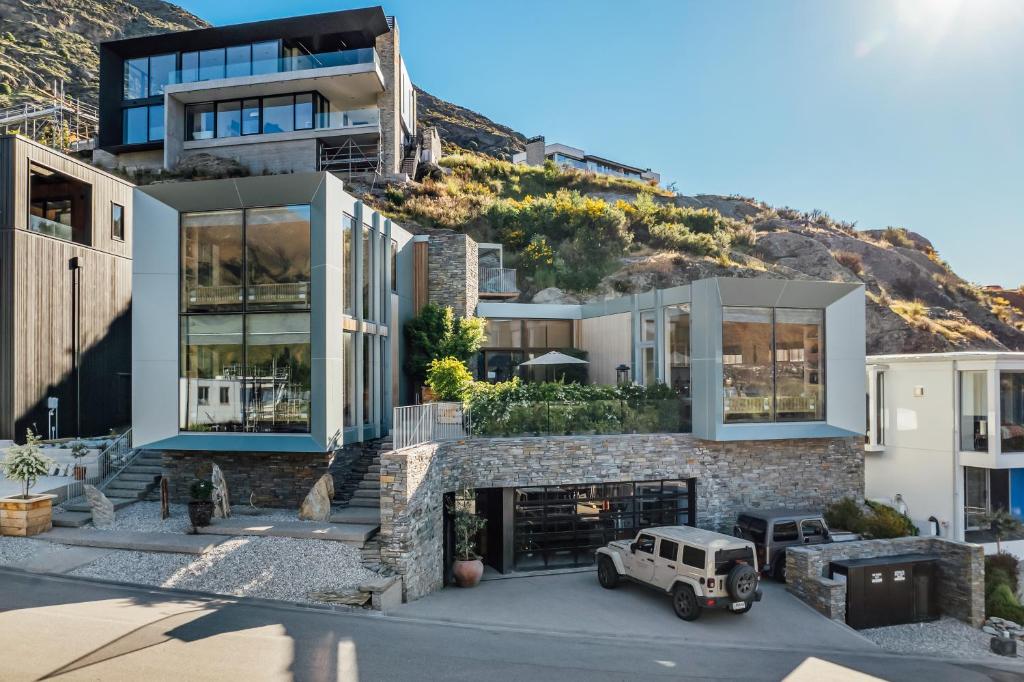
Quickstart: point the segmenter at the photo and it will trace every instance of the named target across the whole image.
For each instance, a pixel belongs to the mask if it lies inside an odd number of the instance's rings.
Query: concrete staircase
[[[392,443],[390,437],[361,444],[359,457],[351,466],[344,480],[336,487],[334,510],[330,519],[332,523],[362,525],[372,525],[374,531],[368,535],[360,547],[364,565],[371,569],[380,565],[380,542],[374,538],[380,527],[380,452],[392,450]]]
[[[146,498],[158,485],[161,474],[161,458],[158,452],[141,451],[128,467],[114,477],[102,490],[114,505],[116,510]],[[90,514],[91,510],[86,500],[83,498],[78,501],[63,505],[68,515],[61,519],[59,524],[55,514],[54,525],[83,525],[88,521],[90,517],[83,518],[82,514]]]

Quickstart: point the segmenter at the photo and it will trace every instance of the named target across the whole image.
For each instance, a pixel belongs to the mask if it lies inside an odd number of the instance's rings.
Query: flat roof
[[[174,51],[189,51],[229,46],[233,44],[278,39],[324,37],[323,45],[316,41],[306,46],[313,52],[374,46],[376,37],[391,31],[382,7],[371,7],[244,23],[106,41],[100,43],[101,48],[128,58]]]
[[[866,357],[867,364],[874,364],[949,361],[1024,361],[1024,352],[1012,351],[956,351],[950,352],[870,355]]]

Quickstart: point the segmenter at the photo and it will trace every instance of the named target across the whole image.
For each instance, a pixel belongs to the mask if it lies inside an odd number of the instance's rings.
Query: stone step
[[[363,481],[373,481],[379,483],[380,477],[380,472],[368,472],[364,474]]]
[[[353,498],[362,498],[379,499],[380,491],[379,493],[379,488],[367,489],[369,488],[360,488],[355,490],[353,494]]]
[[[118,490],[142,492],[146,491],[153,483],[152,479],[148,481],[140,480],[124,480],[117,478],[109,483],[106,488],[106,492],[111,493],[116,495]]]
[[[370,498],[364,497],[353,497],[348,503],[349,507],[356,507],[379,508],[380,503],[379,497]]]
[[[66,527],[77,528],[82,526],[91,521],[91,512],[62,511],[54,511],[52,515],[52,523],[54,527]]]
[[[363,490],[374,490],[379,491],[380,487],[380,483],[379,480],[365,479],[360,481],[358,485],[358,489]]]
[[[117,476],[117,481],[137,481],[151,483],[155,482],[159,476],[158,474],[138,473],[133,472],[129,469]]]
[[[107,495],[114,506],[115,510],[123,508],[138,501],[138,499],[133,497],[132,498],[113,495],[112,493]],[[89,512],[91,515],[91,508],[87,502],[83,501],[78,503],[64,504],[64,510],[73,512]]]
[[[333,523],[364,524],[379,525],[380,521],[380,515],[379,508],[365,507],[351,507],[351,506],[336,511],[331,515],[330,520]]]
[[[146,474],[158,475],[162,474],[162,468],[158,466],[140,465],[134,464],[125,469],[125,473]]]
[[[361,544],[377,533],[379,525],[342,523],[325,523],[302,521],[250,521],[243,518],[231,518],[229,519],[213,519],[209,526],[198,528],[197,533],[211,535],[242,536],[265,536],[336,541]]]
[[[368,471],[371,472],[380,472],[380,463],[368,466]]]
[[[199,535],[151,532],[152,533],[63,528],[55,528],[47,532],[37,535],[36,539],[67,545],[143,551],[194,554],[202,554],[224,541],[223,538],[205,538]]]

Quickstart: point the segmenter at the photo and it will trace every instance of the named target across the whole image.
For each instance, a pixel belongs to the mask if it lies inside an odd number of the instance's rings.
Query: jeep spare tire
[[[736,601],[747,601],[753,598],[757,584],[757,574],[753,567],[747,564],[736,564],[729,573],[726,579],[726,587],[729,595]]]

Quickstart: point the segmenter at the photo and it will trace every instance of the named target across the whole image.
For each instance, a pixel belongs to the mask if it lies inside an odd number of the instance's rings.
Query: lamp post
[[[80,351],[81,303],[81,265],[78,257],[71,257],[68,262],[68,268],[71,272],[72,298],[71,320],[72,326],[72,367],[75,380],[75,393],[76,437],[81,437],[81,355]]]
[[[629,377],[630,367],[625,364],[621,364],[616,367],[616,381],[617,385],[622,386],[629,382]]]

